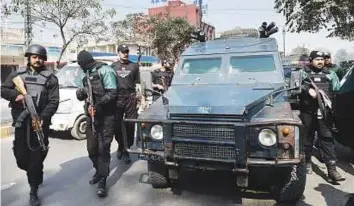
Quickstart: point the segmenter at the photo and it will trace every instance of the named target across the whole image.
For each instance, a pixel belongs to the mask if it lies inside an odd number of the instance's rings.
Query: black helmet
[[[27,50],[26,49],[25,57],[29,57],[31,55],[36,55],[44,57],[45,62],[47,59],[47,53],[46,49],[42,46],[37,44],[32,44],[32,46],[31,44]]]

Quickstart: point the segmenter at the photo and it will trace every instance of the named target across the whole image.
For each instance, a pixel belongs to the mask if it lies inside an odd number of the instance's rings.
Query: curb
[[[5,138],[12,137],[13,133],[14,133],[14,129],[11,125],[11,123],[7,124],[2,124],[1,127],[1,139]]]

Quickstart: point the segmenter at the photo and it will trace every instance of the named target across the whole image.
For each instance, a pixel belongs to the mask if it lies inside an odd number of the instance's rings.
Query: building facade
[[[0,33],[1,31],[1,82],[3,82],[11,72],[16,70],[18,68],[25,65],[27,61],[24,55],[27,48],[24,43],[25,41],[24,32],[24,28],[1,28]],[[47,53],[48,59],[46,63],[50,68],[54,67],[55,63],[60,55],[61,47],[59,41],[57,44],[45,42],[41,42],[33,41],[32,44],[41,44],[47,49]],[[67,61],[66,52],[63,56],[61,61],[63,62]]]
[[[197,28],[200,28],[205,32],[206,36],[206,40],[211,40],[215,38],[215,27],[211,25],[204,22],[200,22],[200,9],[194,4],[187,4],[179,0],[174,0],[176,1],[168,1],[167,5],[158,7],[150,8],[148,10],[148,16],[152,16],[162,14],[167,14],[171,17],[178,17],[185,18],[189,23]]]

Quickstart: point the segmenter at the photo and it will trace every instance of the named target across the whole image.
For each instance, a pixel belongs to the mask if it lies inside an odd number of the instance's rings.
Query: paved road
[[[254,205],[275,205],[268,195],[249,193],[242,193],[235,185],[232,177],[228,174],[218,172],[210,173],[183,172],[181,181],[174,190],[168,189],[153,190],[147,182],[145,161],[134,161],[131,166],[125,166],[115,159],[116,143],[112,144],[112,153],[111,174],[108,180],[109,196],[104,199],[97,199],[95,193],[95,187],[89,185],[88,181],[93,174],[91,164],[86,155],[85,141],[79,141],[68,139],[51,138],[51,149],[45,163],[45,181],[39,192],[43,205],[53,206],[82,205],[105,205],[109,206],[124,205],[169,205],[173,206],[200,205],[239,205],[243,204]],[[309,176],[304,198],[296,205],[301,206],[316,205],[341,206],[346,202],[346,194],[354,192],[354,173],[353,164],[349,164],[349,149],[339,148],[341,161],[339,170],[349,179],[340,185],[328,185],[320,175],[325,173],[324,165],[316,162],[319,166],[315,174]],[[19,206],[28,205],[28,187],[25,173],[17,169],[11,149],[12,138],[1,139],[1,206]]]

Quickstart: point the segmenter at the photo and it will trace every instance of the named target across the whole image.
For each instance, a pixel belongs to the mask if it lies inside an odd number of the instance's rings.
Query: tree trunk
[[[57,60],[57,63],[55,65],[55,70],[57,70],[60,63],[60,61],[66,49],[68,44],[67,44],[63,28],[63,26],[61,26],[60,29],[61,35],[63,42],[63,43],[60,54]]]

